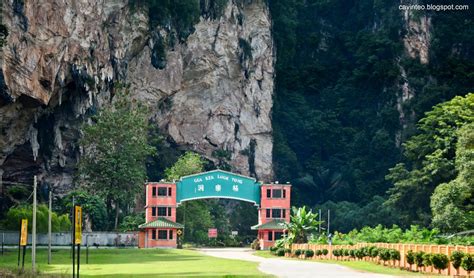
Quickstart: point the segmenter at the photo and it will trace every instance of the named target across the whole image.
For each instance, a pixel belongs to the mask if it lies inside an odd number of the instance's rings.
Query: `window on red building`
[[[155,241],[156,237],[156,230],[152,230],[152,239],[154,239]]]
[[[164,217],[162,216],[167,216],[167,207],[160,207],[156,208],[158,209],[158,216]]]
[[[168,207],[168,216],[171,216],[172,212],[171,214],[172,210],[171,207]]]
[[[166,196],[167,196],[167,187],[158,187],[158,196],[163,196],[161,197]]]
[[[281,218],[281,209],[272,209],[272,218]]]
[[[281,190],[283,191],[283,198],[286,198],[286,190],[285,189]]]
[[[156,210],[157,208],[156,207],[152,207],[152,217],[156,217],[157,213]]]
[[[166,240],[168,236],[168,231],[166,230],[159,230],[158,233],[158,239],[162,240]]]
[[[267,190],[266,194],[267,198],[271,198],[271,189],[267,189]]]
[[[282,198],[282,190],[280,189],[273,189],[272,192],[272,198]]]
[[[283,234],[283,232],[275,232],[275,240],[278,240],[282,238]]]
[[[282,218],[286,218],[286,211],[284,208],[282,211]]]
[[[172,240],[173,238],[173,230],[169,230],[169,239]]]
[[[273,241],[273,233],[274,232],[270,231],[268,233],[268,241]]]
[[[271,218],[271,210],[270,209],[266,209],[266,218]]]
[[[172,194],[172,189],[170,186],[168,189],[168,196],[171,196]]]
[[[155,197],[156,195],[156,187],[153,186],[152,189],[152,196]]]

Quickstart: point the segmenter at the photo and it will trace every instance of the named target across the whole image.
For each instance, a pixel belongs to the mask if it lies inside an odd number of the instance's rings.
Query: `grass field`
[[[393,268],[376,264],[375,262],[363,261],[350,261],[328,260],[318,260],[307,260],[316,262],[336,264],[348,267],[353,269],[362,271],[367,272],[399,276],[409,276],[438,277],[442,277],[442,275],[430,274],[423,273],[413,272],[402,270],[398,268]],[[266,258],[276,258],[276,256],[272,254],[268,251],[256,251],[255,255]],[[281,257],[277,257],[292,260],[300,260],[296,258]]]
[[[244,261],[223,259],[204,255],[196,251],[191,250],[161,249],[89,249],[89,264],[86,265],[85,250],[81,250],[81,267],[80,271],[81,277],[181,277],[186,276],[209,277],[261,277],[266,275],[258,271],[258,263]],[[52,265],[47,265],[47,252],[44,248],[37,251],[37,263],[39,271],[44,275],[65,276],[69,277],[72,272],[70,250],[56,250],[53,254]],[[8,270],[16,274],[17,264],[17,249],[12,249],[3,256],[0,255],[0,269]],[[31,269],[31,250],[28,250],[25,261],[25,269]]]

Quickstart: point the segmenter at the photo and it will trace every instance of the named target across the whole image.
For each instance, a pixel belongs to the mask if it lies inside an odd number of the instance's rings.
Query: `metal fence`
[[[84,232],[82,235],[82,244],[92,246],[105,246],[128,247],[136,247],[138,244],[138,232]],[[4,242],[5,245],[18,245],[19,239],[19,232],[13,231],[0,231],[0,242]],[[52,233],[52,245],[59,246],[66,246],[71,244],[71,232],[64,232],[62,233]],[[37,233],[37,245],[48,245],[48,233]],[[28,236],[28,244],[31,244],[32,237],[30,233]]]

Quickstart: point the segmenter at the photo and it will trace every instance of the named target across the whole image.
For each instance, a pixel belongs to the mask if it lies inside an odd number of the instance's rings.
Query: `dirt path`
[[[259,270],[265,273],[277,276],[278,277],[296,277],[300,278],[305,277],[350,277],[389,278],[394,276],[362,272],[335,264],[331,264],[293,260],[274,258],[265,258],[253,255],[253,250],[246,248],[211,248],[207,249],[198,249],[205,254],[221,258],[235,259],[258,262],[260,263]]]

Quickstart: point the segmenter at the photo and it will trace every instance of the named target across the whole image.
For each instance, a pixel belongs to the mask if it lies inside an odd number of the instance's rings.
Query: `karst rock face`
[[[144,101],[151,109],[150,119],[172,140],[184,148],[194,150],[213,160],[213,151],[222,150],[231,154],[230,163],[233,171],[254,176],[261,180],[272,180],[272,129],[270,116],[272,105],[274,66],[270,15],[265,1],[229,1],[221,16],[214,18],[202,16],[192,32],[185,40],[165,47],[165,63],[159,68],[152,62],[157,38],[165,39],[171,34],[163,26],[150,31],[146,9],[132,10],[126,0],[70,0],[32,1],[9,0],[4,2],[3,22],[9,30],[9,35],[1,53],[0,99],[0,174],[4,181],[29,182],[36,173],[40,181],[64,192],[72,188],[75,165],[80,158],[78,143],[80,125],[109,101],[114,83],[120,81],[130,85],[131,97]]]

